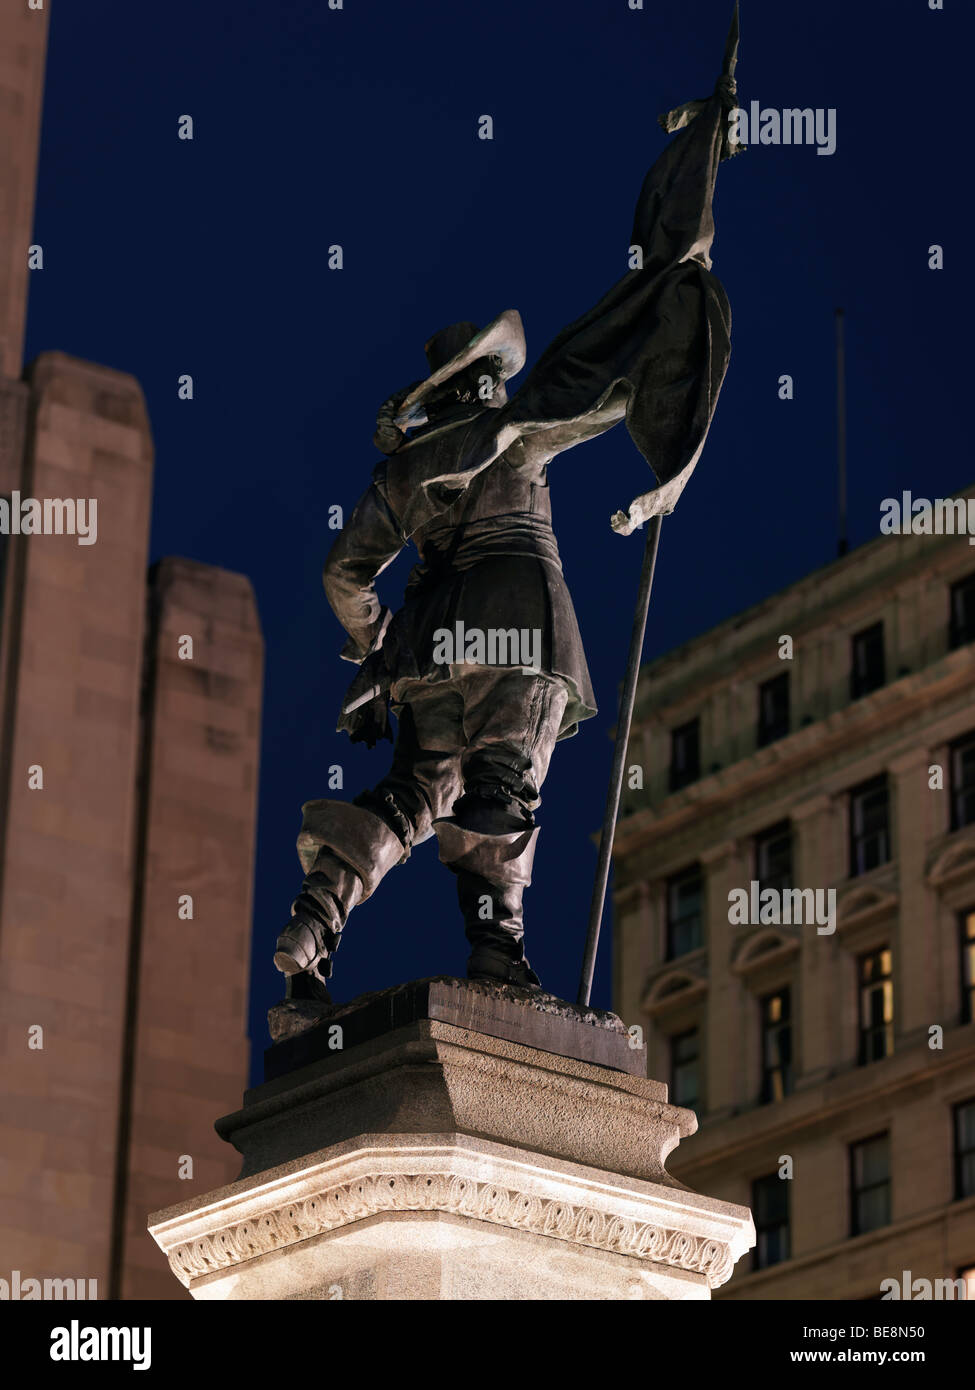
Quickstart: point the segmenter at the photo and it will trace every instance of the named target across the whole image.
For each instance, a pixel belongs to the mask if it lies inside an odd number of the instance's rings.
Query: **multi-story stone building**
[[[975,1298],[975,552],[964,536],[884,535],[654,662],[642,671],[615,852],[615,1007],[627,1023],[643,1026],[649,1045],[649,1073],[669,1082],[673,1101],[695,1108],[701,1125],[670,1162],[673,1174],[691,1187],[753,1208],[758,1245],[719,1296],[743,1299],[864,1299],[880,1297],[883,1279],[966,1279]]]
[[[153,448],[139,383],[123,373],[51,351],[22,366],[47,13],[17,0],[0,0],[0,503],[0,812],[0,1279],[94,1280],[99,1298],[185,1298],[145,1227],[148,1212],[234,1179],[238,1164],[213,1131],[214,1117],[237,1107],[248,1069],[247,999],[263,645],[251,586],[245,577],[186,560],[163,560],[147,575]],[[16,534],[25,502],[51,503],[52,533]],[[79,544],[77,499],[98,528]]]

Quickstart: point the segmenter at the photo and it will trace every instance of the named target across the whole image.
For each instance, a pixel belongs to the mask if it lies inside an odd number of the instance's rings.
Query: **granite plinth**
[[[265,1052],[265,1081],[270,1081],[334,1053],[338,1035],[343,1051],[424,1019],[450,1023],[459,1027],[638,1076],[646,1077],[646,1049],[615,1014],[569,1003],[545,992],[532,992],[500,984],[440,976],[415,981],[359,997],[346,1004],[333,1006],[301,1001],[285,1001],[269,1010],[269,1026],[274,1045]]]
[[[491,1012],[491,1025],[526,1036],[579,1040],[579,1030],[630,1045],[623,1025],[610,1014],[593,1024],[564,1002],[479,994],[466,983],[438,977],[335,1009],[286,1044],[315,1043],[305,1062],[245,1093],[243,1108],[217,1121],[217,1132],[242,1153],[243,1169],[236,1183],[153,1215],[150,1229],[175,1274],[196,1299],[422,1300],[707,1299],[755,1239],[749,1211],[691,1192],[666,1172],[666,1157],[697,1126],[694,1113],[668,1104],[665,1085],[618,1068],[427,1016],[442,1006],[468,1018]]]

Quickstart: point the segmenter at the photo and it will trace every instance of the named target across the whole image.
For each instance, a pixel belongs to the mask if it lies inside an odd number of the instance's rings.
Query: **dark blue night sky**
[[[343,638],[320,589],[330,503],[352,508],[378,457],[371,443],[377,406],[424,372],[423,340],[449,322],[521,311],[530,359],[624,273],[633,204],[644,173],[665,145],[657,113],[710,92],[721,62],[731,0],[646,0],[643,12],[620,0],[345,0],[341,11],[315,0],[56,0],[53,11],[35,237],[45,248],[45,270],[32,278],[27,356],[52,347],[134,373],[145,389],[157,447],[152,559],[175,553],[247,573],[256,589],[267,650],[251,1030],[257,1057],[266,1042],[263,1013],[283,992],[270,953],[300,879],[294,844],[302,801],[326,794],[328,765],[342,763],[347,797],[384,774],[389,745],[370,753],[333,732],[351,667],[337,659]],[[829,158],[808,147],[757,146],[719,171],[713,262],[734,308],[732,362],[705,454],[677,512],[664,523],[646,655],[661,654],[831,559],[836,546],[833,308],[847,313],[851,545],[876,535],[881,498],[905,490],[942,497],[975,481],[963,413],[970,400],[970,90],[975,31],[970,0],[947,0],[941,13],[922,0],[742,0],[739,99],[774,107],[837,108],[838,150]],[[547,989],[575,998],[616,709],[643,543],[613,534],[608,516],[651,482],[623,427],[556,460],[551,475],[555,523],[601,709],[575,739],[558,746],[544,791],[535,883],[527,898],[527,950]],[[335,967],[337,999],[431,973],[463,973],[467,950],[450,877],[429,841],[352,919]],[[592,1000],[611,1004],[607,923]],[[410,560],[402,556],[380,585],[395,607]],[[177,400],[177,377],[194,375],[195,400]],[[478,116],[494,116],[494,142],[476,139]],[[945,245],[945,270],[928,270],[930,244]],[[328,270],[327,247],[343,245],[345,269]],[[178,117],[193,116],[194,141],[177,139]],[[795,401],[779,401],[777,381],[794,376]]]

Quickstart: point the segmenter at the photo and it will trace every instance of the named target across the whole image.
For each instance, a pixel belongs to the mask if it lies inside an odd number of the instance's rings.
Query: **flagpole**
[[[624,771],[658,549],[662,517],[658,512],[648,524],[638,595],[624,680],[621,692],[613,761],[600,838],[596,875],[590,909],[587,937],[577,1001],[580,1006],[589,1006],[597,949],[607,890]],[[739,4],[736,0],[724,55],[723,78],[728,80],[723,95],[734,94],[734,77],[737,65],[740,33]]]
[[[599,937],[609,875],[626,758],[660,535],[661,515],[652,518],[648,525],[636,609],[634,617],[626,669],[620,700],[612,768],[600,838],[596,875],[590,909],[587,938],[577,1001],[580,1006],[589,1005]]]

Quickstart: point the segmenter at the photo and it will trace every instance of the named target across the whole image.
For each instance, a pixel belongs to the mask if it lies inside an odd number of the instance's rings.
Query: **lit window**
[[[766,1103],[779,1101],[792,1091],[792,1026],[790,989],[786,987],[761,1000],[762,1024],[762,1081],[761,1102]]]
[[[890,949],[885,948],[859,958],[860,1034],[859,1063],[864,1065],[893,1054],[894,1047],[892,959]]]

